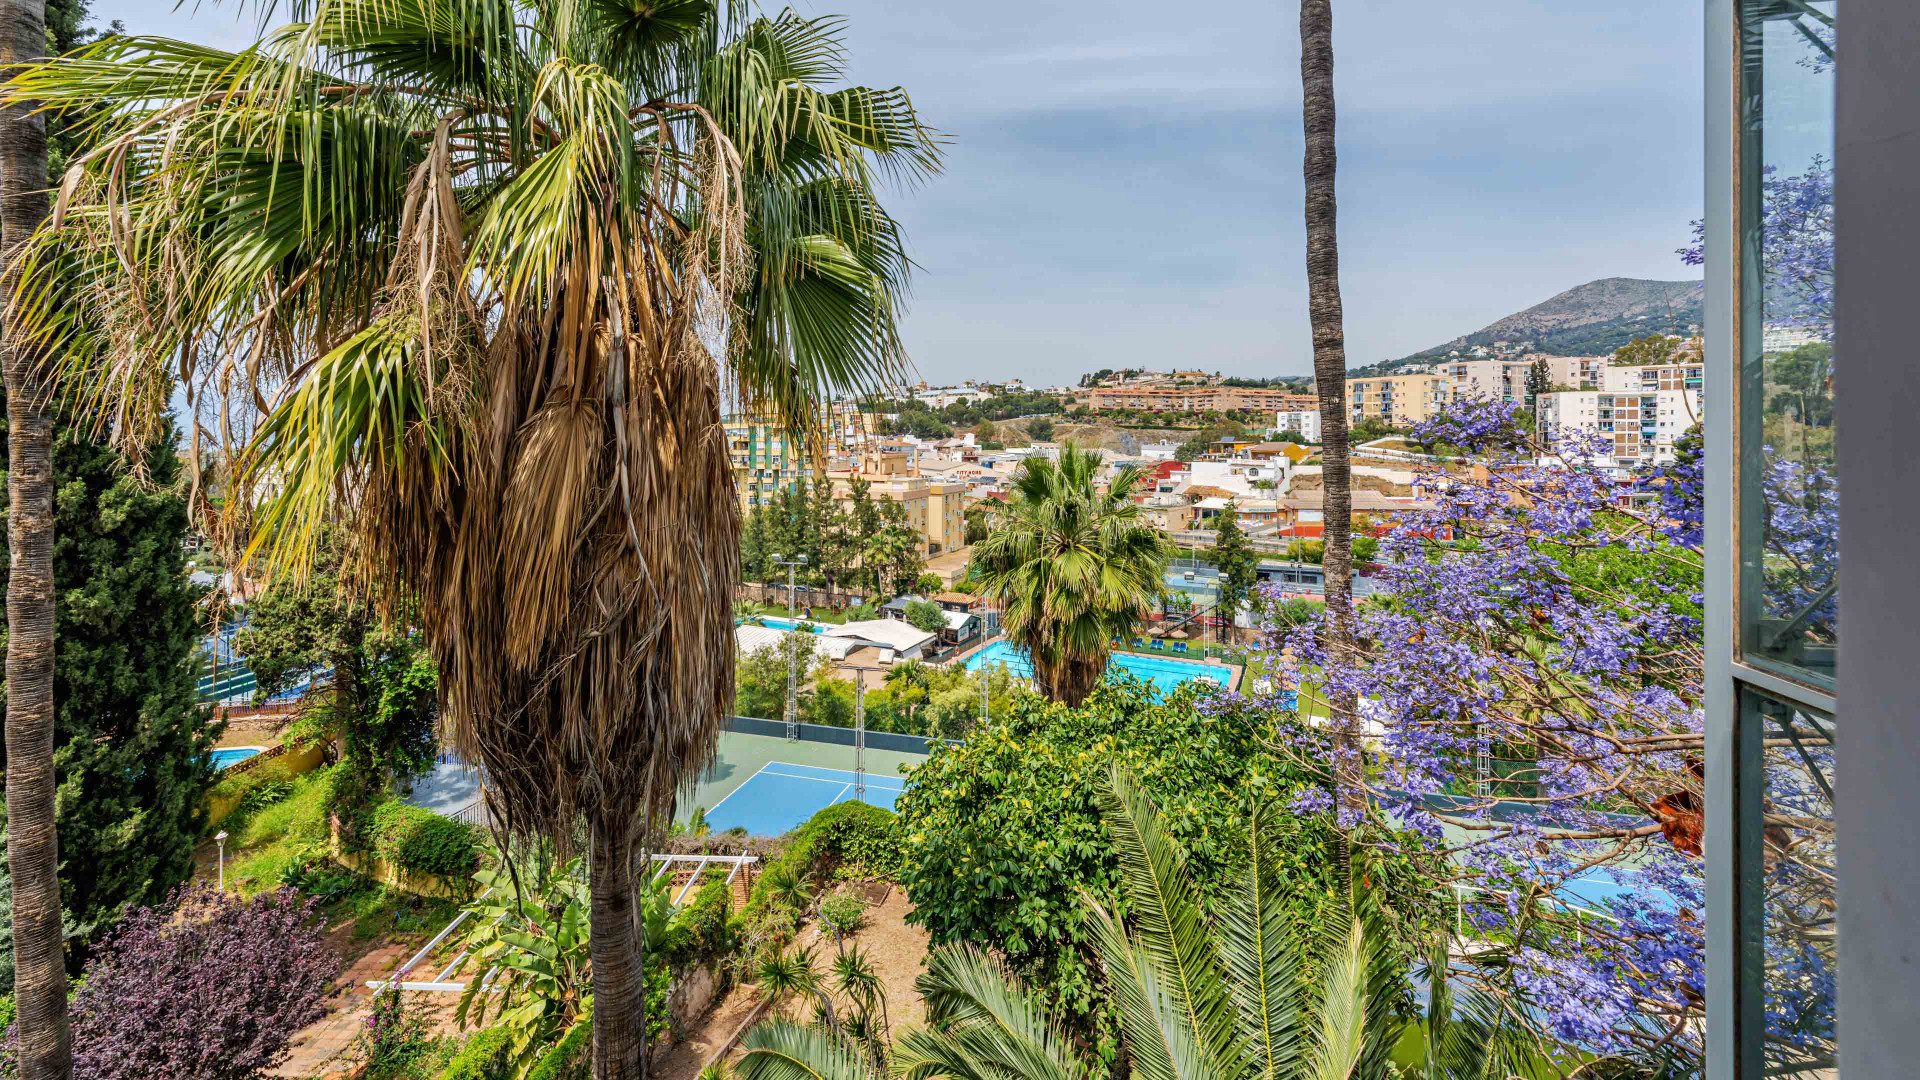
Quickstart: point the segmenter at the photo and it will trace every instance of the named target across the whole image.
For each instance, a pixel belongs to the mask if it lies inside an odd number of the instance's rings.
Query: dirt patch
[[[923,928],[905,922],[913,906],[899,889],[891,890],[882,903],[869,908],[866,924],[853,939],[869,956],[885,988],[892,1031],[895,1039],[909,1027],[918,1025],[924,1021],[924,1005],[914,985],[923,968],[929,948],[929,936]],[[831,952],[829,943],[823,946],[823,952]]]
[[[666,1080],[693,1080],[704,1064],[741,1027],[760,1005],[763,999],[757,988],[736,984],[706,1016],[695,1022],[656,1065],[659,1076]]]

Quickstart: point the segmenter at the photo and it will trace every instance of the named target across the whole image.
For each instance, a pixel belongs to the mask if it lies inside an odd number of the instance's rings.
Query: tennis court
[[[854,771],[771,760],[706,812],[706,821],[716,833],[740,827],[755,835],[779,835],[810,818],[821,809],[839,802],[855,799],[858,776]],[[864,802],[891,810],[897,795],[904,789],[903,777],[866,773]]]

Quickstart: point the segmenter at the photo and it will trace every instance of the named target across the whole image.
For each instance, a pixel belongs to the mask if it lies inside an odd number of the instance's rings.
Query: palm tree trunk
[[[1328,651],[1349,658],[1353,645],[1351,505],[1343,318],[1337,236],[1335,111],[1331,0],[1300,0],[1301,69],[1303,98],[1306,259],[1315,380],[1322,424],[1325,609]],[[1336,746],[1335,776],[1343,808],[1364,807],[1355,723],[1356,704],[1350,695],[1331,694]]]
[[[5,717],[7,852],[13,887],[12,928],[15,957],[19,1076],[24,1080],[66,1080],[71,1074],[55,813],[53,677],[54,624],[51,423],[47,393],[28,350],[7,339],[3,358],[8,417],[10,575],[7,592],[8,639],[6,665],[7,700]],[[38,226],[46,212],[46,140],[44,119],[17,105],[0,120],[0,246],[10,255]],[[44,0],[0,0],[0,62],[13,66],[45,55]],[[10,307],[17,281],[10,275],[0,287],[0,309]]]
[[[638,1080],[643,1075],[645,986],[640,967],[640,939],[629,855],[617,849],[607,833],[618,824],[595,823],[591,830],[589,858],[590,896],[590,953],[594,994],[594,1022],[592,1046],[592,1080]]]

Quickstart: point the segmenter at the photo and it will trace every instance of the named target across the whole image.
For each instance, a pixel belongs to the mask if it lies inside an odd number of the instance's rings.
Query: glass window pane
[[[1764,1076],[1835,1080],[1837,970],[1833,796],[1834,725],[1831,718],[1799,708],[1751,689],[1743,692],[1743,738],[1761,740],[1762,782],[1742,800],[1759,823],[1741,830],[1744,841],[1760,851],[1757,859],[1742,860],[1760,868],[1758,886],[1746,892],[1754,911],[1746,924],[1759,930],[1747,953],[1756,970],[1744,985],[1759,989],[1752,1007],[1758,1011],[1765,1034],[1761,1066]]]
[[[1741,245],[1746,272],[1743,279],[1739,404],[1740,482],[1741,647],[1743,658],[1830,687],[1836,650],[1837,524],[1833,412],[1833,71],[1837,0],[1742,0],[1743,102]]]

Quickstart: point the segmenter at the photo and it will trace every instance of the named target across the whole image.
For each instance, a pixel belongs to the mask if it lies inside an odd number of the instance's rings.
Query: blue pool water
[[[1224,687],[1230,676],[1228,669],[1203,663],[1121,653],[1111,655],[1107,670],[1147,679],[1160,692],[1170,692],[1189,681],[1206,679]],[[965,661],[967,671],[978,670],[982,665],[1005,664],[1013,675],[1031,678],[1033,665],[1024,653],[1003,640],[994,642]]]
[[[783,618],[763,617],[758,621],[769,628],[789,631],[797,629],[806,620],[798,619],[791,620]],[[808,624],[811,628],[810,632],[821,633],[823,628],[818,624]]]
[[[224,769],[240,761],[245,760],[260,753],[260,748],[254,747],[241,747],[237,748],[223,748],[212,750],[211,755],[216,770]]]

